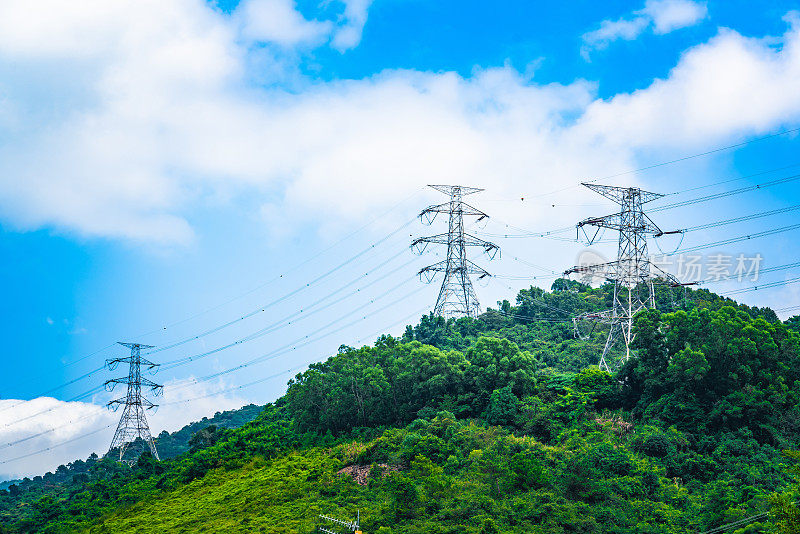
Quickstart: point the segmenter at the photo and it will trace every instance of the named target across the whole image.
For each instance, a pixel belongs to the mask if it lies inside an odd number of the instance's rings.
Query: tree
[[[773,494],[771,498],[771,511],[772,515],[775,519],[776,532],[780,534],[800,534],[800,508],[798,508],[797,495],[800,490],[800,468],[796,463],[791,470],[797,478],[795,486],[794,492],[779,494]],[[800,451],[784,451],[784,455],[788,457],[796,462],[800,462]]]
[[[512,390],[513,384],[510,384],[500,389],[497,389],[492,392],[488,406],[483,415],[484,419],[490,424],[495,425],[509,425],[513,423],[519,411],[519,400],[514,394]]]

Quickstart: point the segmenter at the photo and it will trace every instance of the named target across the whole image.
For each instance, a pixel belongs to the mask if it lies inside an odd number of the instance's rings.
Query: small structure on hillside
[[[330,534],[363,534],[360,528],[360,511],[358,511],[355,519],[348,521],[335,518],[320,514],[320,520],[327,523],[333,527],[328,529],[324,526],[319,526],[318,531]],[[339,530],[334,530],[335,527]]]

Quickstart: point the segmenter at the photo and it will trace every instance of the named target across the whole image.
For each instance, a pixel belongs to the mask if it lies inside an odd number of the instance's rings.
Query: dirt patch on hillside
[[[386,476],[389,472],[401,470],[399,466],[391,466],[387,464],[374,464],[370,465],[353,465],[340,469],[336,474],[350,476],[356,483],[363,486],[368,484],[369,476],[373,465],[382,468],[382,476]]]

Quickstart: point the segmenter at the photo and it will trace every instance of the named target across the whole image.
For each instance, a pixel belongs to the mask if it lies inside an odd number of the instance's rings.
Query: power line
[[[726,531],[735,528],[745,526],[756,520],[767,518],[770,514],[770,512],[763,512],[758,514],[752,515],[730,523],[719,526],[703,532],[700,534],[722,534]]]
[[[95,369],[76,378],[71,380],[49,389],[35,396],[36,397],[42,397],[48,394],[63,388],[67,386],[89,377],[103,370],[106,367],[102,366]],[[28,401],[21,400],[21,401],[15,404],[1,408],[0,413],[5,411],[16,407]]]
[[[688,188],[681,190],[671,192],[664,195],[666,197],[709,188],[749,178],[760,176],[800,166],[800,163],[794,163],[792,164],[770,169],[746,175],[728,179],[708,184]]]
[[[499,314],[503,316],[515,319],[524,320],[534,322],[559,323],[570,323],[572,319],[558,318],[540,318],[524,316],[516,314],[507,313],[500,310],[494,310]]]
[[[219,348],[193,356],[188,356],[165,362],[161,368],[173,367],[181,362],[216,353],[239,344],[255,339],[289,325],[295,317],[312,315],[333,305],[339,303],[395,273],[413,262],[412,260],[388,272],[367,284],[325,306],[306,314],[309,309],[313,309],[331,297],[368,276],[370,273],[378,270],[406,252],[402,251],[372,269],[361,275],[307,306],[300,309],[291,314],[236,341]]]
[[[233,367],[196,379],[191,379],[180,386],[170,388],[173,390],[213,379],[277,357],[337,333],[342,329],[347,328],[362,321],[367,319],[368,315],[361,316],[337,329],[313,338],[313,336],[338,323],[349,316],[364,309],[360,307],[352,312],[342,316],[315,330],[263,355]],[[422,291],[426,287],[422,286],[378,309],[371,312],[371,315],[375,315]],[[407,283],[404,282],[369,302],[372,303]]]
[[[57,443],[46,448],[25,454],[12,458],[0,461],[0,465],[9,463],[33,456],[37,455],[68,444],[85,438],[103,431],[114,426],[117,423],[112,423],[92,431],[82,433],[82,434],[74,438]]]
[[[785,232],[800,228],[800,223],[764,231],[743,235],[733,238],[718,241],[686,248],[665,255],[671,256],[684,253],[702,250],[718,246],[755,239],[766,236]]]
[[[755,143],[772,139],[800,131],[800,127],[791,129],[733,144],[720,147],[710,150],[685,156],[678,158],[638,168],[587,180],[586,181],[590,183],[641,172],[685,161],[702,157]],[[531,196],[533,198],[547,196],[577,188],[579,186],[571,186]]]
[[[405,266],[401,266],[396,269],[360,288],[350,294],[324,306],[304,315],[305,311],[301,309],[290,316],[273,323],[259,330],[233,342],[202,353],[173,360],[164,363],[163,368],[168,370],[190,362],[196,361],[204,357],[215,354],[227,349],[264,336],[274,332],[282,328],[301,321],[346,299],[358,294],[361,290],[374,284],[387,277]],[[392,289],[377,298],[376,300],[397,289],[413,278],[403,281]],[[300,320],[294,321],[288,320],[301,315]],[[312,309],[319,302],[311,305]],[[355,311],[361,309],[360,305]]]
[[[796,277],[790,279],[751,286],[751,287],[734,290],[722,293],[724,296],[738,294],[765,289],[783,286],[784,285],[789,285],[795,283],[800,282],[800,277]]]
[[[303,368],[310,364],[304,363],[272,375],[255,380],[251,382],[214,391],[201,396],[191,398],[162,404],[162,406],[168,406],[178,404],[185,402],[200,400],[222,394],[247,388],[264,382],[277,377]],[[368,336],[376,335],[396,325],[422,313],[427,309],[427,305],[410,314],[403,319],[397,321],[391,325],[377,330]]]
[[[59,409],[62,405],[57,405],[41,411],[15,420],[4,424],[0,428],[7,428],[16,424],[53,411]],[[104,386],[100,385],[93,388],[83,393],[69,399],[66,401],[62,401],[68,403],[78,401],[90,396],[103,390]],[[21,402],[11,407],[15,407],[26,402],[33,402],[31,401],[21,401]]]
[[[146,354],[151,354],[174,348],[217,332],[223,329],[263,312],[267,309],[286,300],[319,282],[368,253],[401,231],[412,223],[415,219],[411,219],[396,229],[338,265],[310,281],[276,299],[237,318],[200,333],[166,345],[157,349],[152,350]]]
[[[708,195],[685,201],[678,202],[654,208],[650,212],[657,212],[695,204],[744,193],[792,182],[800,179],[800,174],[794,175],[751,186],[748,186],[724,192]]]
[[[351,262],[360,255],[356,255],[348,260],[338,267],[310,282],[287,295],[275,300],[268,304],[235,320],[224,324],[215,328],[173,344],[147,353],[150,354],[175,347],[201,338],[205,336],[219,331],[240,321],[253,316],[264,311],[268,308],[283,301],[287,298],[303,290],[336,270],[346,264]],[[36,397],[40,397],[89,377],[103,370],[105,366],[101,366],[90,371],[82,375],[36,395]],[[398,232],[411,223],[413,219],[396,230],[375,243],[370,247],[359,254],[363,254]],[[340,287],[332,293],[324,297],[315,304],[318,304],[364,277],[362,276],[357,279]],[[401,251],[382,263],[375,267],[371,272],[381,268],[398,257],[402,256],[405,252]],[[4,407],[0,409],[0,413],[6,410],[20,405],[27,401],[21,401],[13,405]],[[223,347],[228,348],[240,344],[244,340],[240,340]],[[211,351],[207,354],[218,352],[223,349],[221,349]],[[412,260],[404,265],[408,265],[414,261]],[[365,275],[369,275],[368,271]]]
[[[162,406],[171,406],[183,404],[215,396],[220,394],[243,389],[256,385],[300,369],[309,364],[305,363],[291,368],[241,385],[230,387],[212,392],[204,395],[178,401],[174,401],[167,403],[163,403]],[[53,449],[98,433],[114,426],[112,423],[95,430],[83,433],[79,436],[39,450],[12,458],[0,461],[0,464],[4,464],[29,457],[49,451]],[[14,445],[54,431],[58,429],[78,421],[87,419],[95,414],[92,414],[87,416],[16,441],[11,443],[0,446],[0,448],[6,448]],[[396,321],[389,326],[385,326],[375,331],[372,335],[382,332],[423,312],[428,307],[426,306],[410,314],[400,321]]]
[[[657,212],[686,206],[762,189],[795,181],[800,179],[800,174],[798,174],[763,183],[705,196],[652,208],[650,212]],[[567,242],[576,242],[576,239],[561,237],[557,235],[573,230],[575,226],[567,226],[544,231],[532,231],[501,221],[495,217],[494,220],[520,232],[516,234],[507,233],[501,234],[481,233],[487,236],[509,238],[521,238],[534,237],[550,239]],[[796,164],[754,174],[743,177],[726,180],[704,186],[677,191],[669,194],[673,195],[708,187],[719,185],[784,169],[800,165]]]
[[[756,219],[793,211],[800,209],[800,204],[777,209],[729,219],[695,226],[681,230],[683,233],[688,232],[707,229]]]
[[[640,172],[681,162],[741,147],[750,144],[763,141],[768,140],[800,131],[800,127],[791,129],[734,144],[729,145],[698,153],[659,163],[602,177],[589,180],[589,182],[594,182]]]
[[[280,280],[292,272],[309,263],[348,240],[353,236],[362,231],[373,226],[376,221],[380,220],[406,202],[419,195],[424,188],[420,187],[415,192],[386,210],[366,223],[344,237],[308,258],[296,264],[282,273],[248,291],[231,298],[226,301],[184,319],[168,324],[163,327],[155,329],[140,335],[136,337],[144,337],[153,333],[165,330],[191,320],[222,307],[228,304],[251,294],[265,287],[270,284]],[[403,226],[407,226],[412,221],[410,221]]]
[[[354,256],[303,286],[290,293],[238,318],[196,335],[157,349],[148,353],[149,354],[173,348],[198,339],[219,331],[230,326],[264,311],[269,307],[273,306],[285,300],[318,282],[369,252],[411,224],[415,219],[411,219],[392,232],[388,234]],[[180,321],[175,322],[161,329],[153,330],[143,335],[147,335],[183,323],[241,298],[283,277],[284,273],[265,283],[224,303]],[[89,377],[102,370],[101,366],[73,379],[38,394],[34,397],[40,397]],[[378,217],[341,240],[299,264],[295,268],[308,263],[373,223]],[[76,363],[106,350],[115,344],[110,344],[71,363]],[[421,189],[389,210],[390,211],[419,194]],[[19,406],[26,401],[21,401],[13,405],[3,407],[0,412]]]
[[[726,275],[718,277],[708,278],[698,283],[704,285],[708,283],[717,283],[733,279],[737,279],[738,281],[742,281],[744,275],[736,274]],[[800,262],[791,263],[779,266],[761,269],[758,270],[759,275],[765,273],[774,272],[800,267]]]

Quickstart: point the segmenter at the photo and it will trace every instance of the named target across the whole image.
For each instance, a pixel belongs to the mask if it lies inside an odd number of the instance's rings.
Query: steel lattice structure
[[[587,280],[601,278],[614,283],[613,304],[611,309],[601,312],[586,313],[573,318],[576,336],[580,336],[579,324],[584,321],[608,325],[610,329],[599,365],[602,370],[611,371],[610,352],[617,341],[622,340],[625,346],[625,353],[620,364],[630,359],[630,349],[634,336],[632,329],[634,316],[644,308],[655,308],[655,293],[654,282],[660,279],[672,286],[682,285],[676,278],[651,262],[648,256],[647,236],[660,236],[671,232],[664,232],[644,213],[642,205],[664,196],[632,187],[619,187],[582,183],[588,188],[619,204],[620,212],[610,215],[586,219],[578,223],[577,228],[582,230],[591,245],[602,228],[619,231],[617,260],[607,263],[576,266],[566,271],[563,275],[579,274]],[[595,227],[595,233],[590,237],[586,233],[586,227]]]
[[[319,516],[320,520],[333,524],[340,528],[345,528],[348,534],[361,534],[360,519],[360,511],[357,511],[356,517],[352,520],[347,521],[320,514]],[[327,534],[340,534],[335,530],[328,528],[322,526],[318,526],[318,530]]]
[[[467,246],[481,246],[492,259],[500,250],[497,245],[465,233],[464,224],[464,216],[477,216],[479,221],[489,216],[462,201],[464,196],[482,191],[482,189],[455,185],[430,185],[430,187],[449,196],[449,202],[428,207],[418,216],[430,225],[439,213],[448,213],[448,233],[416,239],[410,246],[421,254],[429,244],[447,245],[446,260],[425,267],[417,273],[428,282],[432,282],[437,272],[444,272],[444,278],[433,313],[444,317],[477,316],[480,312],[480,305],[473,287],[470,275],[477,275],[479,279],[491,276],[487,271],[467,259]]]
[[[162,386],[142,377],[140,368],[144,366],[151,370],[155,370],[159,365],[141,357],[141,349],[153,348],[152,346],[135,343],[118,342],[123,346],[131,349],[130,356],[106,360],[106,365],[112,371],[121,363],[129,363],[129,372],[127,377],[111,379],[105,382],[105,386],[108,391],[112,391],[117,384],[127,384],[127,393],[125,397],[113,400],[108,403],[108,407],[117,410],[120,406],[124,406],[121,418],[116,430],[109,449],[109,453],[117,447],[119,451],[119,460],[122,461],[126,451],[133,451],[130,462],[134,462],[143,451],[148,447],[152,455],[158,460],[159,456],[147,422],[145,411],[157,407],[152,402],[142,396],[142,387],[149,388],[156,395],[160,395],[164,391]]]

